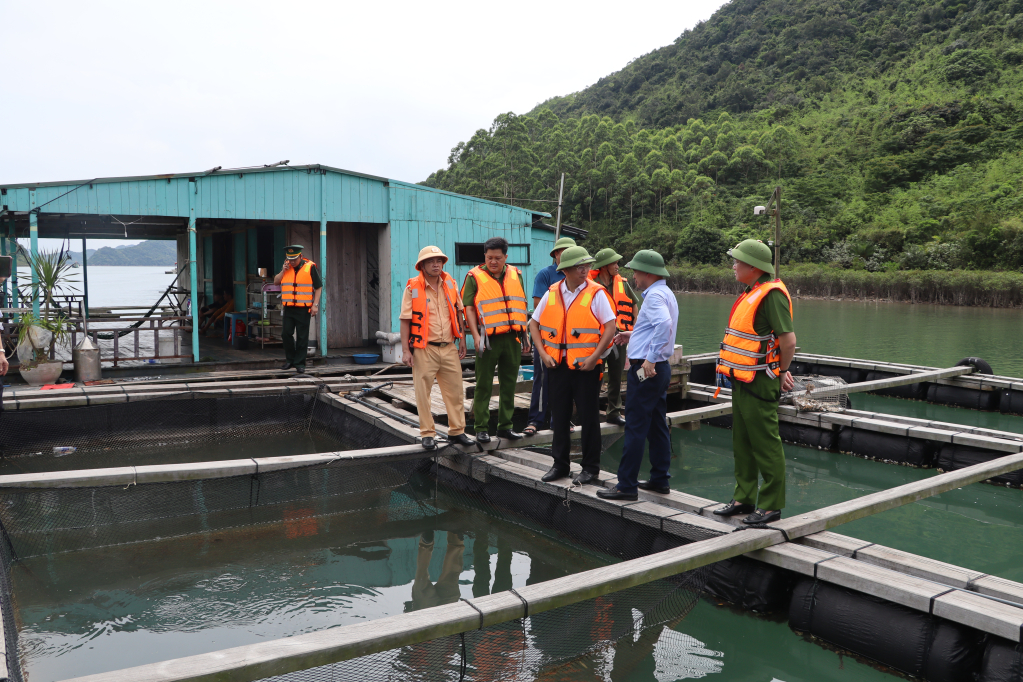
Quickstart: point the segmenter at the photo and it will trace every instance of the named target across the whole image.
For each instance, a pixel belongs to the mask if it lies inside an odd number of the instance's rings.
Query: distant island
[[[103,247],[99,249],[87,249],[88,266],[173,266],[177,260],[176,242],[172,240],[147,240],[135,245],[112,247]],[[82,253],[71,251],[70,256],[75,263],[82,263]],[[19,265],[28,265],[20,257]]]

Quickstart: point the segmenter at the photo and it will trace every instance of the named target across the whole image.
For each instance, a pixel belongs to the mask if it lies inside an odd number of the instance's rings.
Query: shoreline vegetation
[[[846,269],[817,264],[782,265],[781,277],[794,297],[831,299],[870,300],[963,306],[1012,308],[1023,307],[1023,273],[1003,271],[963,270],[902,270],[875,272]],[[707,265],[669,266],[668,284],[675,292],[694,293],[715,293],[737,295],[741,290],[730,267]]]

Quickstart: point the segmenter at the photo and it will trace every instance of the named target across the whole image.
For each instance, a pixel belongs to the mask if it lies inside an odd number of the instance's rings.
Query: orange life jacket
[[[591,280],[587,280],[585,289],[576,296],[566,313],[563,296],[560,291],[561,282],[553,283],[547,293],[546,305],[538,323],[541,337],[545,350],[559,364],[567,352],[566,361],[570,369],[576,369],[578,364],[593,354],[597,349],[604,327],[592,312],[591,305],[594,296],[607,295],[606,289]]]
[[[526,329],[528,321],[527,301],[521,279],[521,272],[513,266],[506,266],[505,275],[500,282],[492,277],[484,264],[471,269],[466,277],[466,283],[471,276],[475,279],[477,287],[474,303],[481,332],[488,336],[506,333],[511,331],[520,332]],[[464,284],[461,292],[464,294]]]
[[[430,314],[427,299],[430,291],[426,283],[425,276],[421,273],[417,276],[409,279],[407,285],[411,291],[412,315],[410,327],[409,348],[425,348],[429,340]],[[458,311],[452,299],[457,293],[457,286],[455,280],[446,272],[441,273],[441,292],[447,304],[453,336],[456,340],[462,338],[462,333],[458,319]]]
[[[312,275],[312,268],[316,265],[311,260],[305,260],[302,266],[297,270],[290,268],[291,280],[288,280],[288,274],[284,275],[281,284],[282,305],[288,306],[311,307],[314,299],[314,291]]]
[[[746,383],[752,383],[757,371],[763,370],[770,378],[778,378],[780,366],[780,352],[778,340],[773,332],[766,335],[758,335],[754,328],[754,321],[758,308],[770,292],[777,289],[783,292],[788,300],[790,313],[792,313],[791,297],[784,284],[779,278],[768,282],[755,284],[751,290],[741,295],[733,305],[723,341],[720,346],[716,372]]]
[[[612,291],[608,292],[609,299],[616,314],[616,328],[621,331],[630,331],[634,330],[635,316],[634,303],[625,290],[625,279],[620,275],[615,275],[611,285]],[[598,278],[599,270],[591,270],[588,277],[603,288],[602,284]]]

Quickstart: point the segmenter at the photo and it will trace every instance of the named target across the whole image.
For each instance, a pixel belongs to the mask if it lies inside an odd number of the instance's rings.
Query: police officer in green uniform
[[[618,263],[623,257],[612,248],[605,248],[596,253],[589,277],[607,290],[612,300],[612,308],[616,314],[616,327],[618,332],[631,331],[639,313],[643,298],[635,292],[626,278],[620,276]],[[625,349],[615,345],[605,360],[607,369],[606,376],[608,381],[606,423],[624,425],[623,406],[621,395],[621,383],[626,357]],[[630,305],[625,301],[632,301]]]
[[[796,343],[791,308],[791,299],[783,283],[774,277],[771,249],[761,241],[749,239],[729,250],[737,280],[747,287],[733,307],[717,367],[719,385],[731,384],[733,415],[733,445],[736,484],[733,501],[713,513],[720,516],[749,515],[742,521],[747,524],[769,523],[778,520],[785,505],[785,463],[783,445],[779,434],[778,401],[782,392],[791,390],[794,382],[788,369],[795,353]],[[763,485],[758,488],[758,477],[763,477]]]
[[[304,373],[309,336],[310,319],[318,314],[319,304],[322,291],[322,280],[315,263],[302,257],[303,245],[290,245],[285,248],[286,259],[281,271],[275,276],[274,283],[281,285],[282,312],[283,322],[282,338],[286,359],[282,369],[295,368],[298,373]]]

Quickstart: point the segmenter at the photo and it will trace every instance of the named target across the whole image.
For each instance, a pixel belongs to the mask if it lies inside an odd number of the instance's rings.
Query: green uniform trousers
[[[489,431],[490,411],[489,406],[492,393],[493,379],[496,367],[499,386],[499,400],[497,430],[511,430],[514,407],[515,388],[522,357],[522,345],[515,332],[488,336],[490,348],[477,349],[475,365],[476,386],[473,403],[473,414],[476,431]]]
[[[609,355],[604,359],[605,367],[605,376],[608,382],[607,395],[608,399],[606,417],[611,418],[622,414],[623,407],[621,383],[626,357],[626,346],[614,346]],[[614,350],[617,349],[617,358]]]
[[[293,306],[284,306],[282,315],[283,319],[283,326],[282,337],[286,361],[296,366],[304,366],[306,362],[311,315],[308,308]]]
[[[733,497],[738,503],[755,505],[758,509],[771,510],[782,510],[785,505],[786,474],[783,444],[779,434],[778,403],[780,392],[780,383],[759,372],[754,381],[749,384],[732,380],[733,432],[733,448],[736,485]],[[758,489],[758,475],[763,478],[763,485]]]

